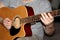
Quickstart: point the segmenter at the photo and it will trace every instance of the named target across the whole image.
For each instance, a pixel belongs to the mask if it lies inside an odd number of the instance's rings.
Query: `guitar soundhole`
[[[10,30],[10,35],[14,36],[15,35],[20,31],[21,27],[19,29],[15,29],[13,25]]]
[[[16,40],[20,37],[17,37],[13,40]]]

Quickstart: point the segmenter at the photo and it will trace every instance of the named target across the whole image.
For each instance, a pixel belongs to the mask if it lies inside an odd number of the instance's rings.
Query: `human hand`
[[[8,29],[10,29],[12,24],[12,22],[9,18],[5,18],[3,22],[4,26]]]
[[[51,35],[53,34],[55,30],[53,20],[54,22],[54,20],[53,16],[49,13],[48,14],[44,13],[41,14],[42,18],[41,16],[41,20],[45,25],[45,27],[43,27],[45,31],[46,34]]]
[[[48,14],[44,13],[41,13],[41,17],[42,15],[41,19],[40,17],[41,21],[45,24],[43,25],[48,25],[52,23],[54,20],[53,16],[49,13]]]
[[[15,28],[17,29],[20,28],[20,18],[18,17],[16,17],[13,22],[14,29]]]

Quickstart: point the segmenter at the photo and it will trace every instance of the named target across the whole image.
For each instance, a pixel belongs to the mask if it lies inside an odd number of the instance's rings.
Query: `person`
[[[44,32],[48,35],[54,34],[53,33],[55,29],[54,28],[54,22],[53,24],[54,19],[52,15],[50,13],[46,14],[46,12],[48,12],[52,11],[51,6],[48,0],[1,0],[2,3],[6,6],[15,8],[22,5],[29,6],[31,6],[32,7],[34,11],[34,15],[40,14],[41,12],[41,18],[40,18],[42,22],[44,25],[41,24],[41,22],[36,22],[35,24],[31,25],[31,29],[33,34],[31,37],[25,37],[16,39],[19,40],[43,40],[44,34]],[[7,18],[5,19],[4,19],[3,23],[6,28],[10,30],[12,26],[11,24],[12,22],[13,21],[8,18]],[[0,4],[0,6],[1,6],[1,5]],[[18,19],[19,21],[19,18]],[[6,22],[6,20],[7,20],[7,21]],[[8,23],[8,24],[7,25],[7,23]],[[17,23],[17,25],[18,25],[18,24]],[[15,26],[15,28],[16,28],[16,27]],[[19,27],[18,26],[18,28],[19,28]]]

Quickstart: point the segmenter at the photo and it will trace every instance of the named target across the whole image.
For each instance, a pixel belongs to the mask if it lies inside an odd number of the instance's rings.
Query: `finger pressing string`
[[[53,20],[53,17],[49,12],[48,14],[51,20],[52,18]]]

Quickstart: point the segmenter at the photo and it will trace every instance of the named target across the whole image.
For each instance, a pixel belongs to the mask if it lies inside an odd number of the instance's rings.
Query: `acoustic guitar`
[[[15,20],[14,19],[17,15],[20,16],[20,24],[21,28],[19,32],[16,34],[12,36],[10,33],[10,30],[8,30],[4,27],[5,26],[0,24],[0,40],[14,40],[19,37],[32,36],[31,26],[30,28],[31,25],[29,24],[32,22],[39,21],[41,16],[40,14],[36,15],[34,15],[34,12],[32,7],[24,6],[20,6],[16,8],[10,8],[6,7],[0,8],[0,17],[2,17],[4,21],[5,18],[10,18],[11,20]],[[55,10],[50,12],[54,17],[60,14],[60,10]]]

